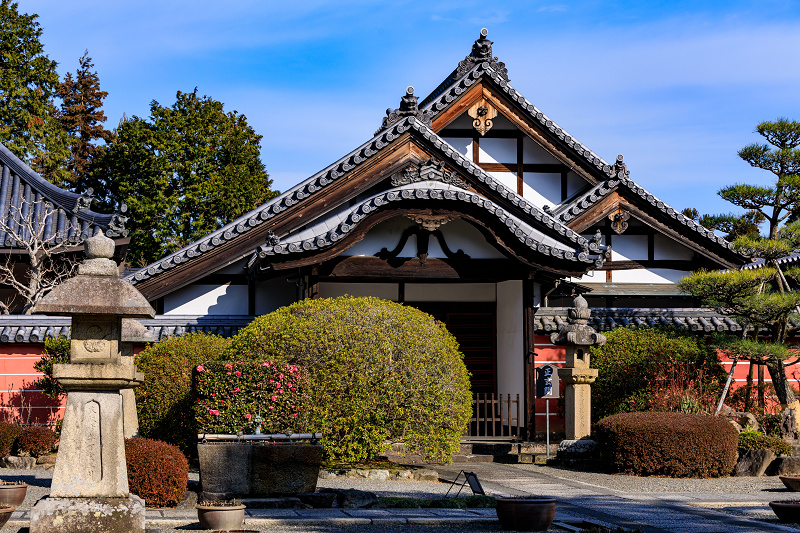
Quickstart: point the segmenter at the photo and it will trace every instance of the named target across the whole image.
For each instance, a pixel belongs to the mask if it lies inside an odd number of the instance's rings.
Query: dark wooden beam
[[[398,258],[386,261],[372,256],[358,256],[344,257],[340,256],[319,266],[319,281],[375,281],[398,282],[418,280],[423,281],[431,280],[448,281],[493,282],[515,279],[521,279],[527,275],[529,269],[512,260],[496,259],[446,259],[430,258],[423,264],[416,258]]]

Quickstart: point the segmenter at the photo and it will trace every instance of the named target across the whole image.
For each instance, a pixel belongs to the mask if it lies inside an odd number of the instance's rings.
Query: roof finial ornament
[[[488,32],[487,28],[481,28],[480,37],[474,42],[471,53],[463,60],[459,64],[456,73],[459,78],[471,70],[476,64],[480,64],[486,62],[501,78],[507,82],[509,81],[508,72],[504,63],[499,61],[497,57],[492,55],[492,44],[494,43],[487,38]]]
[[[623,161],[623,155],[619,154],[616,159],[616,162],[612,165],[605,165],[603,169],[610,178],[625,179],[629,178],[630,173],[627,169],[627,165]]]
[[[390,108],[386,110],[387,117],[383,119],[381,127],[376,133],[380,132],[405,117],[409,116],[413,116],[424,124],[430,127],[432,118],[428,111],[420,111],[418,105],[418,97],[414,95],[414,87],[409,85],[406,89],[406,93],[401,99],[400,107],[397,109]]]

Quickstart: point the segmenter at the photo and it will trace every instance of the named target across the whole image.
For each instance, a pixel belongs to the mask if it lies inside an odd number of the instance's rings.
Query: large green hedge
[[[332,299],[308,299],[257,318],[234,338],[224,357],[229,360],[251,359],[279,364],[296,364],[307,369],[310,375],[310,430],[324,432],[326,453],[329,459],[356,461],[372,458],[383,451],[387,440],[404,442],[407,450],[434,459],[446,460],[457,449],[471,412],[469,377],[456,341],[443,325],[419,310],[376,298],[357,298],[343,297]]]
[[[198,364],[216,360],[229,345],[230,340],[219,336],[200,333],[190,333],[185,335],[173,337],[150,346],[135,357],[136,367],[145,374],[145,382],[135,390],[140,432],[140,436],[163,441],[178,446],[185,455],[192,457],[196,456],[197,428],[195,421],[191,389],[192,371]]]
[[[703,337],[683,330],[654,328],[619,328],[605,333],[607,341],[604,346],[591,349],[591,366],[598,369],[599,375],[592,387],[592,419],[597,420],[620,412],[645,411],[653,409],[668,410],[664,395],[674,395],[674,409],[695,413],[703,409],[698,403],[713,398],[724,382],[725,376],[716,352]]]

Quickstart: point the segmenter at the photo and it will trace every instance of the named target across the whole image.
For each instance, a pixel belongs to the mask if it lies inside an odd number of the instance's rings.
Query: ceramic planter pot
[[[11,517],[13,512],[15,511],[15,507],[0,507],[0,527],[4,526],[8,522]]]
[[[780,480],[783,482],[787,489],[791,491],[796,492],[800,491],[800,476],[779,476]]]
[[[244,517],[245,505],[202,505],[198,504],[196,507],[198,515],[198,520],[202,528],[208,530],[219,530],[226,531],[239,529],[243,525]]]
[[[769,502],[769,505],[777,516],[781,522],[792,523],[800,523],[800,500],[786,500],[784,501],[775,501]]]
[[[546,531],[554,521],[556,499],[543,497],[531,497],[529,498],[498,498],[496,510],[498,518],[504,530],[525,531]]]
[[[25,498],[28,486],[26,484],[0,483],[0,505],[6,505],[16,507],[22,504]]]
[[[245,497],[256,498],[286,496],[315,491],[324,449],[321,444],[286,444],[282,443],[264,444],[217,443],[202,444],[198,445],[200,476],[203,493],[202,498],[210,500],[226,500]]]

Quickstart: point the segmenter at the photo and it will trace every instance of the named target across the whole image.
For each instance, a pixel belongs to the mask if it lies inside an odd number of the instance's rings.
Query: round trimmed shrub
[[[776,456],[785,455],[792,455],[793,448],[787,441],[780,437],[767,435],[758,431],[745,429],[739,433],[738,440],[738,451],[740,455],[752,450],[768,449],[773,451]]]
[[[182,501],[186,492],[188,481],[188,461],[178,447],[162,441],[137,437],[125,440],[125,450],[128,475],[129,491],[144,499],[148,507],[173,507]]]
[[[736,464],[738,436],[736,431],[726,419],[707,415],[657,412],[634,412],[614,415],[600,420],[594,427],[602,462],[614,470],[625,474],[707,478],[729,475]]]
[[[0,457],[6,457],[10,455],[15,448],[18,438],[22,430],[21,426],[17,424],[8,422],[0,422]]]
[[[297,364],[309,372],[309,430],[323,431],[327,459],[349,462],[372,459],[383,451],[387,441],[402,441],[409,453],[418,453],[430,459],[447,460],[459,447],[459,441],[471,414],[471,403],[469,377],[456,341],[443,325],[424,312],[393,302],[370,297],[362,298],[341,297],[330,299],[308,299],[257,318],[235,336],[224,357],[229,360],[251,359],[279,364]]]
[[[145,374],[145,382],[135,390],[139,427],[141,436],[165,441],[177,445],[187,456],[196,456],[197,430],[194,415],[191,387],[192,371],[199,364],[218,359],[221,353],[228,347],[230,340],[219,336],[200,333],[190,333],[185,335],[173,337],[150,346],[136,356],[136,367]]]
[[[48,427],[38,426],[26,426],[20,433],[18,438],[16,447],[19,455],[24,456],[39,457],[47,454],[51,452],[56,442],[57,437],[54,431]]]
[[[592,387],[592,417],[594,421],[617,413],[650,410],[695,412],[700,411],[705,400],[713,399],[722,386],[726,376],[719,362],[716,350],[709,345],[704,338],[683,330],[668,328],[619,328],[605,333],[607,340],[605,346],[592,348],[591,355],[591,366],[600,372]]]

